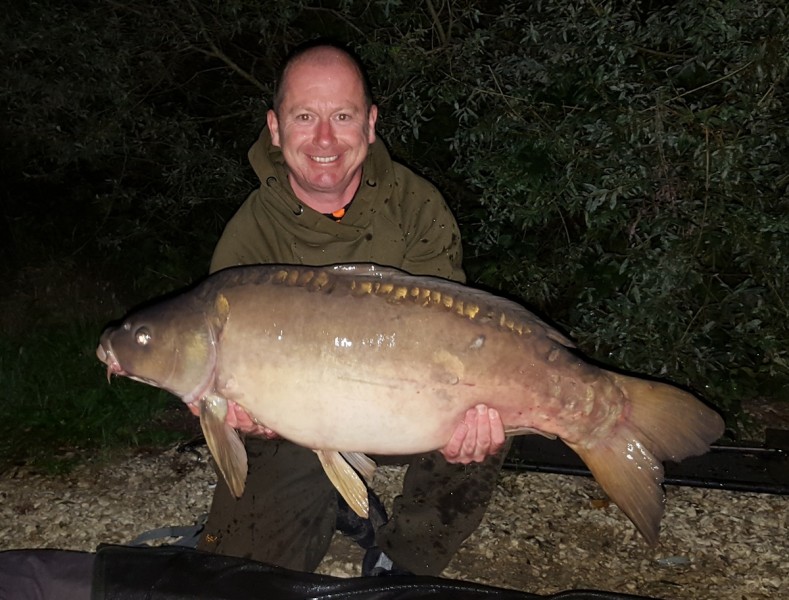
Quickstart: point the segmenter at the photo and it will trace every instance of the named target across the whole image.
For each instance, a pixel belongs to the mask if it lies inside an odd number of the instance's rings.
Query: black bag
[[[546,597],[467,582],[425,576],[391,576],[356,578],[343,578],[293,571],[249,560],[172,547],[146,548],[133,548],[121,546],[106,546],[99,549],[96,559],[92,600],[191,600],[195,598],[215,600],[339,600],[343,599],[364,600],[526,600]],[[634,600],[640,597],[589,591],[572,591],[554,595],[548,598],[566,600]]]
[[[193,600],[197,598],[207,600],[472,600],[649,600],[644,597],[595,591],[569,591],[549,596],[542,596],[466,582],[426,576],[392,576],[357,578],[341,578],[293,571],[249,560],[207,553],[176,546],[136,547],[107,545],[94,553],[59,550],[19,550],[0,552],[0,600]]]

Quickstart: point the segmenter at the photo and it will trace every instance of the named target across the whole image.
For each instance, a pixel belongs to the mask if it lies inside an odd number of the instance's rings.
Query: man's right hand
[[[466,412],[463,422],[458,425],[452,437],[446,446],[439,450],[446,460],[451,463],[462,464],[468,464],[472,462],[482,462],[489,456],[496,454],[503,447],[506,437],[505,430],[498,411],[483,404],[479,404]]]

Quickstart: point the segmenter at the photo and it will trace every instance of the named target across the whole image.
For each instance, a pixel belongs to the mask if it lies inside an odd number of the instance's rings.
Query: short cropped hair
[[[369,111],[373,103],[371,88],[367,74],[363,64],[357,54],[348,46],[332,40],[321,38],[298,45],[286,57],[279,70],[273,100],[273,111],[279,115],[279,109],[284,99],[284,85],[289,71],[292,66],[304,58],[323,49],[332,49],[338,51],[345,56],[356,69],[361,81],[367,109]]]

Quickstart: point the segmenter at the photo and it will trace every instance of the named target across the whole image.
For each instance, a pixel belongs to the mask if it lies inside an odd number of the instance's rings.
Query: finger
[[[263,435],[268,439],[274,439],[279,438],[279,435],[274,431],[269,428],[265,427],[263,427]]]
[[[484,405],[478,405],[476,408],[477,418],[476,439],[476,443],[474,451],[474,459],[477,461],[483,460],[490,452],[491,444],[491,429],[490,410]]]
[[[459,425],[454,431],[450,440],[445,447],[440,450],[442,454],[448,461],[453,462],[460,455],[463,445],[464,440],[468,431],[468,427],[465,422]]]
[[[491,452],[494,453],[501,449],[505,441],[506,437],[503,423],[499,412],[495,409],[490,408],[488,413],[491,438]]]
[[[477,407],[467,410],[465,421],[467,428],[467,432],[463,443],[462,456],[466,461],[473,460],[477,447],[477,436],[479,424],[478,413]]]
[[[228,410],[225,418],[225,422],[231,427],[235,428],[239,428],[238,420],[236,411],[233,405],[231,405],[229,410]]]

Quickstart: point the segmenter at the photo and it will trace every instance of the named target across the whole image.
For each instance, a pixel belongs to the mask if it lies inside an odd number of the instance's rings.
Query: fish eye
[[[140,327],[135,331],[134,336],[136,343],[143,346],[148,344],[151,341],[152,337],[148,329],[144,327]]]

